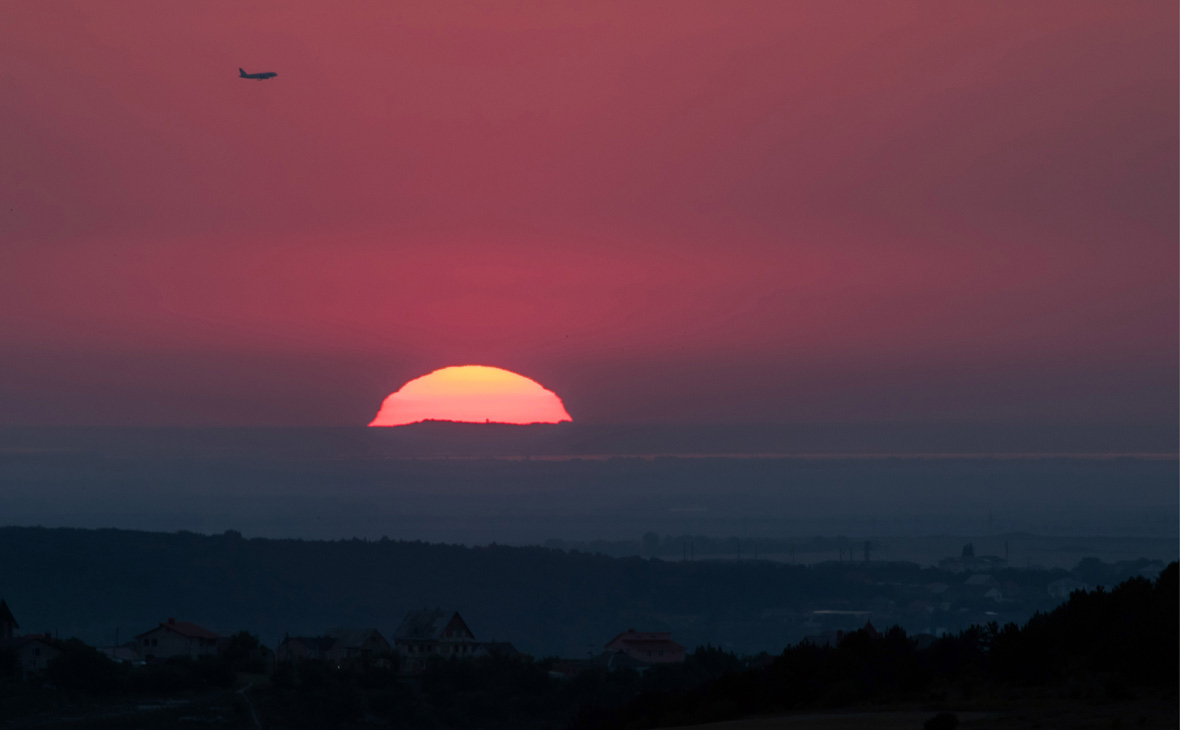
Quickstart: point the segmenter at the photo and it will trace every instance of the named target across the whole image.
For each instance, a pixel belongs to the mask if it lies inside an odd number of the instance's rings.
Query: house
[[[0,639],[0,651],[12,652],[16,655],[18,663],[24,673],[30,673],[44,671],[53,660],[60,656],[61,652],[55,647],[52,639],[47,635],[39,635],[35,634],[4,639]]]
[[[426,660],[433,656],[448,658],[466,658],[485,655],[487,651],[485,645],[476,641],[474,635],[457,611],[437,609],[408,612],[394,633],[394,646],[402,661],[402,670],[406,672],[417,672],[424,669]]]
[[[840,630],[829,630],[817,634],[805,636],[800,643],[809,644],[818,647],[837,647],[843,639],[847,632]]]
[[[135,637],[138,650],[143,659],[148,662],[164,660],[181,657],[195,659],[201,656],[217,655],[219,634],[190,622],[179,622],[170,617],[167,622],[161,623],[156,627]]]
[[[393,652],[393,648],[380,632],[374,628],[364,629],[351,629],[340,628],[330,631],[329,635],[336,639],[336,644],[329,650],[328,660],[336,662],[338,666],[347,663],[351,664],[386,661]]]
[[[804,637],[801,643],[806,643],[818,647],[838,647],[841,642],[854,631],[838,630],[825,631],[819,634]],[[871,639],[879,639],[881,635],[877,629],[872,625],[871,621],[866,621],[865,625],[860,629]]]
[[[329,651],[336,641],[332,636],[291,636],[287,635],[275,649],[275,658],[277,662],[312,660],[326,660]]]
[[[605,645],[607,649],[624,654],[645,664],[683,662],[685,657],[685,648],[670,639],[670,632],[639,632],[632,628],[618,635]]]
[[[377,629],[337,628],[322,636],[306,637],[285,637],[275,651],[275,661],[322,660],[338,668],[368,664],[377,666],[388,665],[388,658],[393,652],[393,648]]]
[[[610,672],[626,669],[634,670],[641,675],[655,664],[638,660],[619,650],[607,650],[597,655],[582,659],[561,659],[552,663],[547,673],[552,678],[565,681],[572,679],[589,670],[603,670]]]
[[[16,631],[19,627],[5,600],[0,599],[0,641],[11,639],[15,636]]]

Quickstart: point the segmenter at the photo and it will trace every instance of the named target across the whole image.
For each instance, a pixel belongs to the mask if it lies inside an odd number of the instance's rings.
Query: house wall
[[[344,646],[342,642],[338,643],[329,653],[329,659],[338,662],[361,658],[365,656],[376,657],[392,653],[392,648],[386,640],[377,633],[372,633],[360,645],[350,646]]]
[[[217,655],[216,639],[204,639],[186,637],[164,627],[159,627],[137,638],[139,652],[147,661],[180,657],[196,658],[205,655]]]
[[[481,643],[465,638],[454,638],[452,639],[405,641],[396,641],[396,650],[399,655],[410,657],[438,656],[447,657],[468,657],[479,656],[487,652]]]
[[[60,651],[47,644],[38,641],[26,644],[21,647],[18,656],[22,670],[26,672],[35,672],[44,671],[50,662],[60,655]]]
[[[624,653],[633,658],[646,663],[658,663],[681,662],[685,659],[684,650],[673,646],[651,643],[647,644],[626,645],[623,649]]]

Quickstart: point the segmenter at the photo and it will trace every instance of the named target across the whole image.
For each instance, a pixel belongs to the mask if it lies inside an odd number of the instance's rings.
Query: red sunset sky
[[[561,395],[576,423],[947,421],[1138,424],[1175,422],[1178,387],[1178,171],[1180,112],[1176,2],[742,2],[510,3],[37,1],[0,6],[0,424],[365,425],[384,397],[415,376],[449,365],[486,364],[521,372]],[[237,79],[238,68],[280,74],[266,82]]]

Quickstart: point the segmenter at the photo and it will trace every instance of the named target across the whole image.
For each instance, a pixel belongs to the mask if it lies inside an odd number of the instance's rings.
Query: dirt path
[[[252,701],[246,692],[253,686],[253,682],[251,682],[246,685],[237,691],[247,702],[250,712],[251,717],[255,726],[259,730],[261,730],[261,726]]]

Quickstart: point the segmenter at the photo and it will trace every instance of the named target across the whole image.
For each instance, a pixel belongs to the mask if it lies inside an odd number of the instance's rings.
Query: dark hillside
[[[384,540],[319,541],[244,539],[233,531],[220,535],[71,529],[0,528],[0,588],[25,632],[51,631],[103,645],[126,639],[171,616],[222,631],[251,630],[272,646],[286,633],[309,634],[337,626],[371,626],[390,633],[407,610],[430,605],[459,609],[481,639],[507,640],[534,655],[584,656],[629,626],[669,630],[688,648],[709,642],[740,653],[775,652],[808,634],[831,628],[857,628],[869,614],[879,625],[901,624],[911,631],[926,631],[931,625],[956,630],[990,616],[1018,622],[1058,602],[1047,595],[1045,584],[1066,575],[1063,571],[1005,570],[995,576],[1006,592],[1021,599],[998,604],[964,582],[965,576],[906,564],[832,563],[811,568],[764,561],[680,562],[610,557],[535,547],[469,547]],[[857,626],[816,625],[812,610],[860,610],[849,619]],[[942,585],[935,604],[926,593]]]

